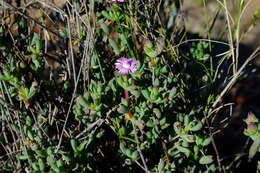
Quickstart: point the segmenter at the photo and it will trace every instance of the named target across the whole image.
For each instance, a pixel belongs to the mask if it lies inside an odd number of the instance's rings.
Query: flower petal
[[[139,63],[133,59],[129,58],[129,59],[124,57],[120,57],[122,58],[117,59],[115,65],[116,68],[120,73],[125,74],[131,73],[136,71],[139,68],[136,65]]]

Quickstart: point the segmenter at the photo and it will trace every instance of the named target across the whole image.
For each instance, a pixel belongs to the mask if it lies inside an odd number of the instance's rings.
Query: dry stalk
[[[243,64],[239,69],[233,76],[229,83],[227,85],[219,95],[215,102],[213,104],[211,108],[208,113],[209,116],[212,112],[216,111],[214,110],[217,105],[221,100],[223,97],[235,83],[238,79],[242,72],[249,62],[253,60],[259,53],[260,49],[260,46],[258,46],[258,47],[250,56]]]

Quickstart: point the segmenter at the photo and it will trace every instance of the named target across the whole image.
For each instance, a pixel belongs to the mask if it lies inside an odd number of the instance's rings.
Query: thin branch
[[[208,114],[212,114],[211,113],[213,110],[221,100],[223,97],[228,91],[235,83],[238,79],[244,69],[248,63],[254,59],[259,53],[260,49],[260,46],[258,46],[258,47],[250,56],[244,63],[240,68],[234,75],[233,77],[227,85],[219,95],[217,99],[213,104],[211,109],[210,109]]]
[[[67,18],[68,23],[68,27],[69,43],[70,55],[72,66],[73,76],[74,82],[74,86],[76,89],[76,75],[75,62],[72,43],[71,35],[72,37],[71,32],[70,20],[71,19]]]
[[[217,160],[219,172],[221,173],[223,169],[223,172],[225,173],[225,169],[224,168],[222,169],[220,158],[220,154],[219,153],[214,139],[213,134],[210,127],[210,124],[209,124],[207,116],[205,114],[205,120],[206,124],[208,127],[209,131],[209,135],[211,139],[213,148],[215,152]]]
[[[145,172],[148,173],[150,173],[150,171],[149,171],[143,155],[140,147],[140,143],[137,135],[137,131],[135,126],[133,122],[134,121],[131,121],[133,126],[135,137],[136,142],[137,140],[137,150],[143,163],[143,167],[145,168]]]
[[[42,24],[30,16],[23,12],[18,8],[14,6],[8,2],[2,1],[4,5],[9,7],[10,8],[11,8],[17,12],[17,13],[26,18],[34,22],[36,23],[34,24],[36,24],[43,29],[44,29],[59,37],[60,39],[64,39],[65,38],[58,33],[58,32],[51,30],[47,27]]]
[[[196,42],[201,41],[205,41],[215,43],[221,44],[229,46],[229,44],[221,41],[206,39],[190,39],[186,40],[182,42],[181,42],[178,44],[171,47],[174,48],[178,47],[183,44],[190,43],[188,42],[193,42],[198,41]]]
[[[66,116],[66,117],[62,130],[58,145],[56,149],[56,153],[58,151],[61,145],[63,137],[65,131],[66,125],[68,121],[69,114],[70,114],[74,99],[76,94],[78,82],[79,82],[79,79],[83,64],[82,62],[81,64],[77,78],[75,85],[75,86],[72,96],[69,106]]]

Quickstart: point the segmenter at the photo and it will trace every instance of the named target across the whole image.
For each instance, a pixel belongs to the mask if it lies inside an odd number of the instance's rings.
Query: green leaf
[[[91,103],[89,101],[89,97],[90,97],[89,93],[85,93],[84,96],[80,96],[78,99],[78,103],[83,107],[85,108],[83,109],[90,109],[90,105]]]
[[[102,10],[104,11],[101,11],[101,13],[106,19],[111,20],[112,19],[110,14],[106,11]]]
[[[128,105],[128,101],[126,99],[122,98],[121,99],[121,104],[127,107]]]
[[[120,104],[118,108],[117,109],[118,112],[122,114],[127,113],[129,110],[127,107],[121,104]]]
[[[180,152],[184,153],[187,157],[191,154],[191,151],[187,148],[181,146],[177,146],[177,148]]]
[[[38,164],[41,172],[44,172],[45,168],[45,161],[44,163],[43,159],[39,158],[38,160]]]
[[[72,160],[71,156],[63,154],[62,155],[62,159],[68,163]]]
[[[199,136],[196,136],[196,145],[202,145],[203,143],[203,137]]]
[[[111,39],[109,39],[109,43],[113,49],[115,54],[118,55],[119,55],[121,51],[116,41],[115,41]]]
[[[166,117],[164,117],[160,120],[160,124],[161,126],[165,125],[166,121]]]
[[[153,112],[156,116],[157,118],[161,118],[161,113],[159,109],[158,108],[154,108],[153,111]]]
[[[180,134],[182,129],[182,124],[179,122],[175,122],[174,125],[174,129],[176,133],[176,134]]]
[[[46,159],[48,164],[52,166],[51,167],[56,165],[56,160],[55,160],[53,155],[49,156],[48,155],[47,159]]]
[[[118,85],[125,89],[128,87],[128,84],[124,81],[122,76],[121,76],[117,78],[116,79],[116,83],[117,81]]]
[[[63,29],[59,29],[59,33],[62,37],[67,38],[69,38],[69,35],[68,28],[61,28]]]
[[[32,59],[33,64],[31,64],[31,68],[35,71],[39,70],[40,69],[44,66],[45,61],[44,61],[43,57],[34,55],[33,54]]]
[[[7,76],[6,73],[2,75],[0,75],[0,80],[1,80],[5,81],[10,79],[11,78]]]
[[[127,45],[128,43],[127,39],[125,35],[125,34],[120,33],[119,36],[120,39],[124,45]]]
[[[113,92],[117,92],[117,85],[115,79],[114,78],[110,80],[108,85],[109,85],[111,89]]]
[[[198,153],[200,148],[196,145],[194,145],[193,150],[195,153]]]
[[[155,87],[159,87],[160,83],[159,79],[157,77],[154,81],[154,85]]]
[[[51,154],[52,156],[55,150],[54,147],[48,147],[47,149],[47,153],[50,157]]]
[[[99,58],[97,54],[95,53],[94,53],[91,59],[91,68],[94,69],[98,69],[99,68],[98,59]]]
[[[150,100],[150,91],[149,93],[148,89],[144,89],[146,90],[142,90],[141,92],[146,99],[149,100]]]
[[[203,54],[205,55],[197,58],[202,61],[207,61],[209,59],[210,55],[208,54]]]
[[[78,152],[77,147],[77,141],[75,139],[71,139],[70,144],[71,142],[72,149],[75,151],[73,152]]]
[[[19,26],[23,29],[27,28],[27,23],[25,19],[23,18],[22,17],[19,21]]]
[[[65,166],[63,161],[62,160],[58,160],[56,163],[56,165],[60,168],[64,167]]]
[[[182,136],[181,136],[186,142],[191,143],[195,142],[195,137],[192,135],[184,135]]]
[[[191,120],[190,116],[186,115],[184,117],[184,125],[186,128],[189,124]]]
[[[34,45],[38,44],[37,43],[40,39],[40,38],[39,34],[35,33],[34,32],[33,38],[31,42],[30,46]]]
[[[125,149],[125,152],[126,156],[130,157],[131,159],[132,151],[129,149]]]
[[[177,93],[177,89],[174,87],[173,87],[170,92],[169,95],[170,98],[174,98],[175,97]]]
[[[133,94],[137,99],[141,94],[141,92],[136,90],[130,90],[131,94]]]
[[[151,42],[147,42],[144,47],[144,50],[145,54],[149,56],[149,57],[153,57],[152,58],[157,56],[158,54],[155,49],[152,43]]]
[[[30,116],[26,116],[26,124],[27,126],[31,126],[33,122],[32,118]]]
[[[249,158],[252,159],[255,155],[259,149],[260,145],[260,139],[256,139],[251,146],[249,150]]]
[[[25,100],[29,100],[29,89],[25,87],[26,88],[19,88],[18,92],[20,99],[24,101]]]
[[[213,163],[208,167],[207,172],[204,173],[209,173],[216,172],[217,169],[215,164]]]
[[[32,167],[34,171],[38,171],[39,169],[38,163],[37,162],[33,162],[32,165]]]
[[[158,38],[156,42],[156,51],[158,55],[163,51],[165,45],[165,41],[164,43],[165,38]]]
[[[29,90],[28,98],[30,99],[31,98],[36,94],[37,90],[37,82],[33,82]]]
[[[165,166],[165,163],[161,158],[158,165],[158,171],[161,172],[162,172]]]
[[[205,139],[204,140],[202,144],[202,146],[206,146],[210,144],[211,142],[211,137],[209,137]]]
[[[81,142],[79,146],[78,145],[77,149],[79,152],[83,151],[83,150],[85,147],[89,142],[89,140],[84,140],[86,141]]]
[[[118,133],[119,136],[122,136],[126,135],[126,129],[123,125],[123,127],[119,128]]]
[[[199,161],[200,164],[211,164],[209,163],[213,162],[213,160],[211,155],[206,155],[208,156],[202,156]]]
[[[28,156],[29,155],[24,154],[26,155],[22,155],[18,156],[18,159],[21,160],[25,160],[29,159]]]
[[[33,141],[34,140],[34,136],[30,128],[27,132],[27,137],[28,135],[29,139]]]
[[[120,144],[120,150],[123,151],[121,152],[125,154],[126,152],[126,148],[121,142]]]
[[[134,151],[131,155],[131,159],[135,161],[136,160],[138,160],[138,155],[139,157],[138,152],[139,151]]]
[[[105,34],[109,34],[110,32],[108,26],[103,22],[105,21],[101,20],[99,22],[100,26],[104,32]]]
[[[163,66],[160,70],[161,71],[159,72],[163,74],[168,72],[168,70],[167,66]]]
[[[196,125],[190,128],[191,131],[197,131],[201,129],[203,127],[201,122],[198,121]],[[192,123],[194,123],[193,121]]]
[[[60,169],[55,165],[51,165],[51,166],[52,171],[50,172],[56,171],[54,172],[60,173]]]
[[[155,124],[154,124],[153,120],[148,120],[146,124],[147,127],[154,127]]]

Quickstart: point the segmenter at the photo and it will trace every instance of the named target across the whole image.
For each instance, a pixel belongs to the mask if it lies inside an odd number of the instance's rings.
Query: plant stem
[[[137,142],[137,150],[141,159],[143,163],[143,167],[145,168],[145,172],[147,173],[151,173],[150,172],[147,166],[145,159],[143,155],[140,147],[140,143],[137,135],[137,130],[135,126],[133,121],[130,122],[132,122],[135,138],[135,139]]]
[[[129,91],[128,90],[124,90],[124,96],[127,101],[129,100]]]

